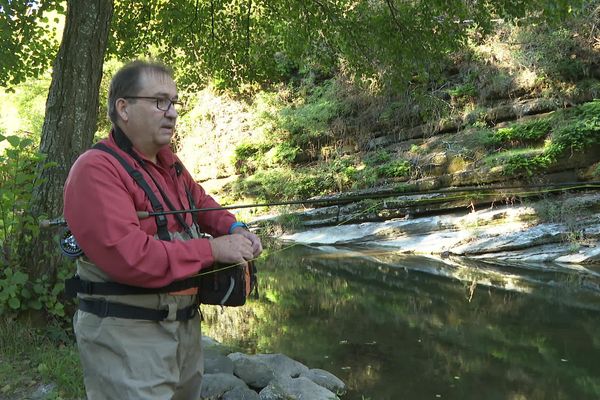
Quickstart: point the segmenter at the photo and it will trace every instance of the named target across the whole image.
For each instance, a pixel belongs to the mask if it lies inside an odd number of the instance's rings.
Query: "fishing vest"
[[[80,310],[92,313],[100,317],[113,317],[159,321],[164,320],[187,320],[196,316],[199,304],[211,304],[225,306],[240,306],[245,304],[247,297],[253,293],[258,298],[256,267],[251,261],[245,264],[229,265],[216,264],[210,268],[202,270],[196,275],[159,288],[147,288],[112,282],[105,273],[82,254],[76,259],[77,275],[65,281],[65,292],[69,298],[78,297]],[[207,237],[199,228],[198,213],[191,212],[193,222],[190,227],[179,214],[174,215],[184,231],[171,233],[167,229],[167,219],[165,214],[155,215],[157,227],[156,239],[168,241],[177,240],[186,240]],[[153,211],[158,213],[165,211],[163,206],[144,178],[141,172],[133,167],[115,151],[102,143],[98,143],[92,148],[106,152],[116,158],[127,172],[144,191],[150,201]],[[196,209],[190,190],[185,187],[190,209]],[[174,208],[156,181],[154,182],[169,208]],[[176,310],[171,306],[173,298],[177,298]],[[181,165],[176,166],[177,177],[181,174]]]

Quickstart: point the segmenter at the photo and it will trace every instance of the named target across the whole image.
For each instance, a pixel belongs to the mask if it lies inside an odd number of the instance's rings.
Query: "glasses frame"
[[[126,99],[136,99],[155,100],[156,104],[156,108],[161,111],[168,112],[173,105],[181,107],[183,107],[183,102],[182,102],[178,100],[173,100],[166,98],[161,97],[145,96],[124,96],[121,98]],[[159,102],[161,101],[165,101],[165,100],[169,102],[169,103],[166,109],[164,109],[159,106]],[[174,109],[177,111],[177,108]]]

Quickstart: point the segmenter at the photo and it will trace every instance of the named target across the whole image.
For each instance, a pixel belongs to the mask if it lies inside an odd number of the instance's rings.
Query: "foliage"
[[[245,194],[266,202],[273,201],[287,200],[310,197],[328,193],[334,185],[332,177],[322,174],[322,171],[318,171],[302,168],[294,170],[288,167],[277,167],[265,170],[261,170],[246,179],[240,180],[234,184],[232,189],[236,192]]]
[[[552,119],[548,118],[544,118],[522,123],[512,123],[509,127],[497,129],[491,136],[488,144],[494,146],[505,144],[526,144],[538,141],[544,138],[550,132]]]
[[[44,163],[44,155],[34,152],[33,141],[27,137],[7,136],[0,135],[0,144],[6,141],[9,145],[0,157],[0,281],[0,315],[5,315],[25,310],[40,310],[44,308],[52,314],[60,317],[64,316],[64,306],[59,300],[59,295],[63,289],[62,279],[56,284],[51,284],[48,276],[30,277],[20,263],[16,249],[20,246],[28,246],[34,236],[39,233],[39,228],[35,219],[26,212],[33,188],[40,183],[36,178],[35,167],[38,163]],[[45,163],[46,168],[52,167],[54,163]],[[65,272],[58,278],[64,278]]]
[[[596,100],[582,105],[570,110],[565,110],[548,120],[540,120],[523,124],[518,124],[506,129],[497,131],[493,133],[489,142],[498,145],[508,141],[524,143],[538,140],[547,135],[547,138],[543,147],[532,151],[521,152],[507,151],[496,154],[490,159],[499,164],[500,159],[506,175],[531,175],[552,165],[561,157],[572,156],[577,152],[581,152],[593,145],[600,143],[600,101]]]
[[[62,1],[56,0],[32,1],[5,1],[0,1],[0,48],[0,87],[10,87],[20,83],[29,78],[34,78],[39,76],[47,70],[58,49],[57,30],[60,23],[60,16],[64,11]]]
[[[356,2],[345,0],[338,2],[269,1],[217,0],[209,2],[193,2],[189,0],[144,2],[116,0],[109,52],[127,59],[144,55],[169,60],[176,65],[181,84],[185,86],[210,82],[222,87],[236,86],[245,81],[271,82],[293,77],[298,71],[311,70],[327,74],[339,66],[366,84],[376,86],[390,82],[406,85],[416,71],[424,71],[422,75],[430,77],[439,72],[443,60],[448,53],[461,47],[472,28],[486,34],[491,29],[493,17],[512,19],[526,16],[532,21],[556,22],[580,2],[538,0],[528,2],[502,1],[466,2],[420,1],[408,2],[394,1]]]

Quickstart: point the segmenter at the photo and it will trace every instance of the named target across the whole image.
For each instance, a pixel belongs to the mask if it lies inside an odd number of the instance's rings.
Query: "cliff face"
[[[454,255],[512,260],[558,261],[572,263],[597,262],[598,182],[600,178],[600,100],[600,59],[596,26],[600,12],[588,18],[571,21],[555,32],[542,27],[517,27],[499,23],[496,32],[485,39],[477,38],[459,54],[450,55],[441,78],[433,79],[424,71],[416,71],[413,81],[404,86],[378,90],[354,83],[341,73],[332,77],[312,71],[291,83],[235,96],[206,90],[194,96],[192,110],[181,119],[180,156],[205,188],[226,204],[293,200],[310,198],[323,200],[296,205],[305,207],[270,210],[280,216],[256,218],[265,209],[259,208],[241,218],[255,221],[254,226],[272,234],[286,233],[288,239],[323,245],[315,237],[321,235],[333,243],[362,243],[394,245],[401,252]],[[354,233],[337,234],[319,230],[328,225]],[[373,232],[362,235],[363,223],[371,224]],[[517,213],[518,225],[511,219]]]

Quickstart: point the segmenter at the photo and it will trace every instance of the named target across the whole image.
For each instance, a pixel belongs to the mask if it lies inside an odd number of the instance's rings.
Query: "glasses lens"
[[[163,98],[157,98],[157,108],[161,109],[159,110],[167,111],[169,108],[171,104],[171,102],[169,99]]]

